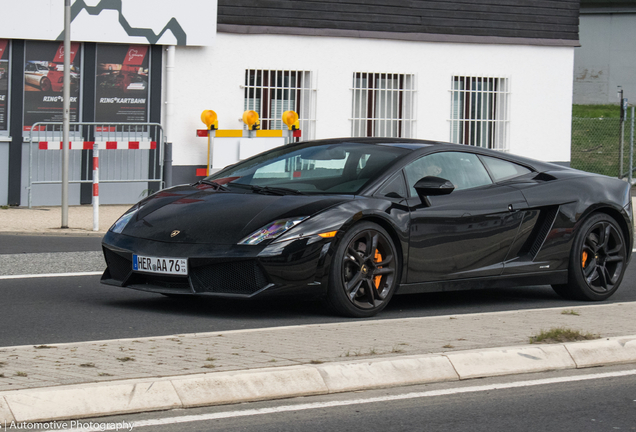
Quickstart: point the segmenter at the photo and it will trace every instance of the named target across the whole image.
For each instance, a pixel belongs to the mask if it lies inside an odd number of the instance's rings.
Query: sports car
[[[629,184],[617,179],[477,147],[419,140],[387,138],[346,138],[301,142],[276,148],[225,168],[193,184],[170,187],[144,199],[127,211],[102,238],[107,267],[101,279],[102,283],[173,296],[214,296],[250,298],[272,295],[320,296],[338,314],[353,317],[371,317],[386,307],[394,294],[531,285],[551,285],[560,296],[571,299],[595,301],[607,299],[618,289],[631,256],[633,239],[633,215]]]

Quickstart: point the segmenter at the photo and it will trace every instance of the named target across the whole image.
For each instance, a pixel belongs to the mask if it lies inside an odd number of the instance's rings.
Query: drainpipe
[[[172,187],[172,147],[174,103],[174,79],[175,55],[176,47],[173,45],[167,47],[166,73],[165,88],[165,105],[166,109],[165,114],[165,127],[164,131],[166,140],[164,152],[164,176],[165,187]]]

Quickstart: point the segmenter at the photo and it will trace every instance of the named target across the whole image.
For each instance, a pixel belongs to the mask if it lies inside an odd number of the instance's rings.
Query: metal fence
[[[100,153],[100,183],[158,183],[157,190],[163,186],[163,153],[164,137],[161,125],[154,123],[104,123],[85,122],[70,124],[69,183],[92,183],[93,162],[92,151],[95,145],[101,150],[109,150]],[[34,123],[29,136],[29,172],[28,205],[31,206],[34,185],[61,184],[62,175],[61,162],[62,123],[55,122]]]
[[[634,159],[632,155],[633,150],[634,130],[633,111],[629,109],[624,123],[618,118],[572,118],[571,167],[585,171],[597,173],[619,178],[628,178],[630,171],[634,170]]]

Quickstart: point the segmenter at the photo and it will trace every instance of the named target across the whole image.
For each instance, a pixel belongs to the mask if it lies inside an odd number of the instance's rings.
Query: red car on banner
[[[42,61],[28,61],[25,66],[25,83],[37,87],[42,91],[46,92],[50,91],[57,92],[61,92],[63,87],[64,63],[64,48],[61,43],[52,62]],[[71,88],[76,88],[79,83],[79,74],[71,69]],[[71,57],[70,62],[73,63],[76,54],[79,48],[79,43],[71,44]]]

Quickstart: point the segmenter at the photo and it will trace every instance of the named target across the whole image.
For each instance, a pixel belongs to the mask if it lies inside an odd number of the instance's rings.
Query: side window
[[[506,180],[531,173],[532,171],[525,167],[515,163],[492,157],[484,156],[480,156],[482,160],[487,167],[493,177],[494,181],[497,182]]]
[[[443,178],[451,181],[455,186],[456,190],[468,189],[493,183],[485,168],[476,155],[470,153],[454,152],[443,152],[425,156],[404,167],[411,196],[417,196],[414,186],[417,181],[426,176],[433,176]]]
[[[390,180],[386,182],[376,194],[376,196],[383,197],[387,197],[395,198],[399,197],[406,198],[407,194],[403,176],[401,172],[396,173]]]

